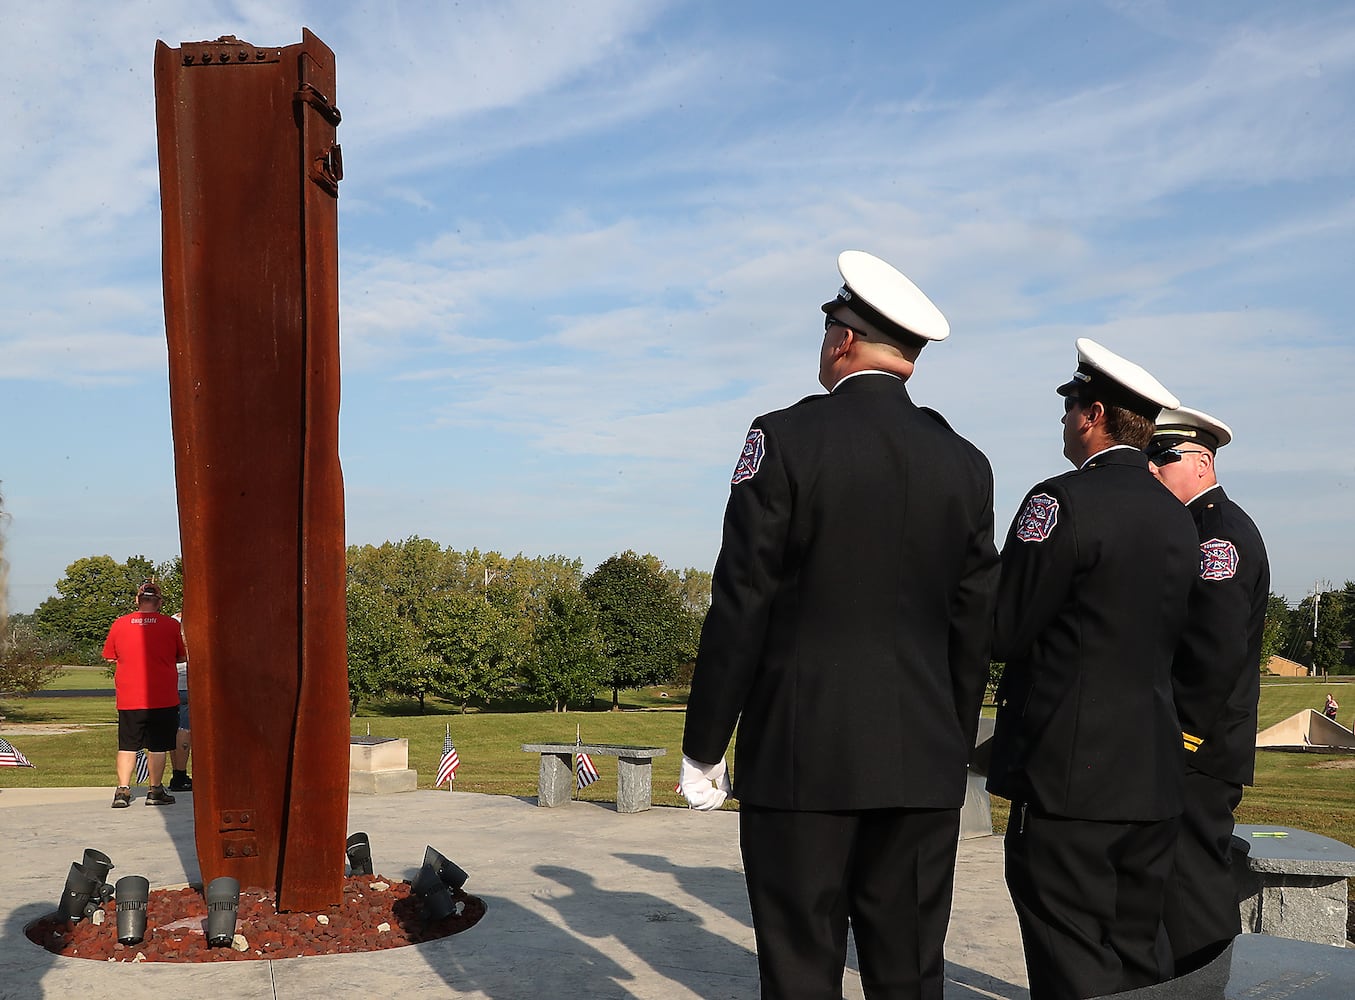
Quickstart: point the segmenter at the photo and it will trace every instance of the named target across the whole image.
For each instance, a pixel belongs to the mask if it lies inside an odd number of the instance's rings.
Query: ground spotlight
[[[346,853],[352,875],[373,875],[374,871],[371,856],[370,840],[366,832],[359,832],[348,836],[346,844]]]
[[[80,863],[72,861],[58,908],[58,918],[65,921],[80,921],[93,912],[103,901],[103,882],[87,874]]]
[[[207,926],[207,942],[209,947],[222,947],[231,945],[234,937],[239,905],[239,883],[237,879],[227,876],[222,876],[212,880],[205,892],[208,911]]]
[[[433,866],[425,863],[412,883],[411,890],[421,900],[425,919],[429,921],[441,920],[455,912],[454,902],[448,889]]]
[[[468,874],[456,864],[429,845],[425,848],[424,865],[433,868],[442,882],[451,890],[460,890],[468,879]]]
[[[107,883],[109,871],[115,867],[110,858],[104,853],[94,849],[85,849],[81,865],[85,873],[102,884]]]
[[[117,918],[117,938],[120,943],[126,945],[142,942],[146,932],[149,883],[145,877],[132,875],[123,877],[118,880],[115,887]]]

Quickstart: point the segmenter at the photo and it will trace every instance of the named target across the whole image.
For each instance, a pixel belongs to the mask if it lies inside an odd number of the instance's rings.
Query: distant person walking
[[[740,837],[764,997],[841,998],[849,923],[856,942],[865,997],[942,998],[943,947],[951,906],[959,817],[986,678],[998,558],[993,542],[993,478],[987,459],[938,415],[912,402],[907,383],[923,345],[949,335],[945,317],[904,275],[871,254],[848,250],[838,258],[844,287],[828,304],[819,361],[819,382],[828,391],[754,420],[733,474],[709,611],[703,627],[686,717],[680,790],[695,809],[716,808],[730,791],[724,756],[737,722],[738,738],[732,793],[740,799]]]
[[[1324,714],[1326,718],[1336,721],[1339,708],[1339,704],[1331,693],[1327,693]]]
[[[118,717],[117,785],[111,807],[124,808],[130,805],[130,788],[137,750],[145,748],[148,758],[150,785],[145,801],[147,805],[170,805],[176,801],[162,786],[167,753],[175,748],[179,716],[176,663],[187,659],[179,621],[159,612],[163,598],[157,584],[148,580],[137,589],[137,610],[114,621],[103,648],[103,657],[116,664],[114,676]]]
[[[1242,930],[1232,872],[1234,812],[1254,774],[1262,638],[1270,586],[1268,556],[1257,526],[1217,483],[1215,453],[1232,440],[1231,428],[1204,412],[1182,407],[1160,414],[1148,455],[1151,471],[1189,511],[1196,524],[1199,541],[1199,567],[1189,601],[1187,626],[1173,661],[1172,682],[1183,739],[1184,803],[1173,874],[1168,884],[1164,920],[1178,977],[1212,962]]]

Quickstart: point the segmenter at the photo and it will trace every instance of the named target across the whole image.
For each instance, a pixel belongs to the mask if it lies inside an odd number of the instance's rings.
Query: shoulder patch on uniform
[[[1213,581],[1233,578],[1237,572],[1240,556],[1233,542],[1216,537],[1201,543],[1200,579]]]
[[[731,481],[731,485],[736,485],[750,479],[755,476],[765,455],[765,435],[761,429],[755,427],[749,431],[742,451],[735,468]]]
[[[1041,542],[1049,538],[1057,523],[1059,506],[1058,501],[1050,495],[1041,493],[1031,496],[1019,516],[1015,533],[1017,538],[1024,542]]]

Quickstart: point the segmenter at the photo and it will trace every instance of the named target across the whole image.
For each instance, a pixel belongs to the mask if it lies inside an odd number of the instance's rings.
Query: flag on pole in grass
[[[0,737],[0,766],[27,767],[35,767],[20,751],[4,739]]]
[[[459,765],[459,758],[450,735],[450,725],[448,724],[438,771],[435,787],[439,787],[446,781],[450,790],[452,781],[455,776],[455,772]]]
[[[149,766],[147,752],[143,749],[138,749],[136,755],[134,781],[137,785],[149,783]]]
[[[577,756],[577,775],[578,787],[582,789],[599,780],[600,776],[589,754],[580,750]]]

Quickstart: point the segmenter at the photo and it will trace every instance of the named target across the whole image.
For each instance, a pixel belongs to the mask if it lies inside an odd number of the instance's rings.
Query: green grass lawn
[[[426,715],[417,715],[417,703],[404,698],[363,703],[360,715],[351,721],[351,733],[401,737],[410,740],[410,766],[418,771],[420,788],[431,788],[448,724],[462,762],[455,785],[456,790],[534,797],[540,757],[519,750],[524,742],[573,742],[578,726],[585,742],[665,746],[669,754],[654,763],[653,797],[656,804],[682,805],[673,790],[678,774],[686,692],[680,689],[653,688],[621,693],[622,712],[609,712],[610,696],[596,700],[594,710],[567,712],[471,710],[466,714],[439,699],[429,699]],[[26,787],[112,785],[116,714],[110,681],[98,667],[71,671],[57,683],[65,690],[106,689],[102,696],[11,699],[0,701],[0,714],[7,719],[0,729],[38,768],[0,768],[0,787]],[[1237,815],[1240,822],[1288,825],[1308,829],[1355,845],[1355,757],[1258,751],[1255,786],[1247,789]],[[1355,711],[1355,684],[1353,680],[1265,679],[1262,690],[1259,725],[1266,727],[1304,708],[1320,708],[1329,688],[1342,703],[1342,716]],[[584,800],[615,801],[615,759],[596,760],[604,779],[579,794]],[[78,732],[53,735],[14,734],[13,724],[79,725]],[[1005,830],[1006,801],[993,799],[995,830]]]

